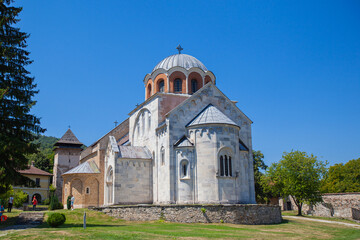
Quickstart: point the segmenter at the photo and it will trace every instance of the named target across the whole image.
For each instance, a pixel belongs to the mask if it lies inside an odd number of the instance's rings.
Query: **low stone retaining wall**
[[[221,223],[219,222],[238,224],[274,224],[281,223],[282,220],[280,207],[271,205],[243,204],[235,205],[145,205],[123,206],[91,207],[91,209],[104,212],[108,215],[125,220],[136,221],[148,221],[161,220],[161,219],[172,222],[191,223]]]
[[[326,217],[333,217],[346,218],[351,219],[360,220],[360,193],[328,193],[328,194],[322,194],[323,202],[315,205],[306,206],[304,209],[305,213],[310,215]]]

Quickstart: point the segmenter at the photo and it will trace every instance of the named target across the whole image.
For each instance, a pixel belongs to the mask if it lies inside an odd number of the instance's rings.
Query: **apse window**
[[[190,178],[189,169],[189,162],[186,160],[182,160],[180,164],[180,178],[183,179],[188,179]]]
[[[227,177],[232,177],[232,160],[231,156],[225,155],[221,155],[220,158],[219,164],[220,172],[220,176]]]
[[[175,78],[174,85],[174,92],[182,92],[182,80],[178,78],[176,80]]]
[[[86,194],[90,194],[90,188],[88,186],[86,189]]]

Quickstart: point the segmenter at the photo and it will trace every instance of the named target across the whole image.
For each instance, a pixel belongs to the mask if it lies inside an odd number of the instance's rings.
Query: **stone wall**
[[[221,223],[219,222],[238,224],[272,224],[281,223],[282,220],[280,206],[249,204],[240,205],[144,205],[99,207],[91,208],[94,210],[101,211],[111,216],[125,220],[136,221],[152,221],[161,219],[172,222],[193,223]]]
[[[304,212],[307,214],[316,216],[329,217],[347,218],[351,219],[360,220],[360,193],[331,193],[327,194],[322,194],[323,202],[315,205],[308,206],[304,206]]]

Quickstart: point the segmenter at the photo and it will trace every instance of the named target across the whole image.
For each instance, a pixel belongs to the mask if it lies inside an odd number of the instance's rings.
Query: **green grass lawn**
[[[1,238],[8,239],[108,239],[213,239],[240,239],[244,238],[253,239],[360,239],[360,229],[352,228],[340,225],[320,223],[303,220],[293,220],[284,218],[284,222],[280,224],[268,225],[240,225],[223,223],[213,224],[204,224],[198,223],[194,224],[172,223],[159,221],[151,222],[134,222],[121,220],[110,217],[100,212],[92,211],[86,209],[87,215],[87,228],[83,230],[83,217],[84,209],[78,209],[73,211],[63,210],[57,210],[56,212],[65,213],[67,219],[64,225],[57,228],[51,228],[45,223],[36,228],[29,229],[21,231],[11,232]]]

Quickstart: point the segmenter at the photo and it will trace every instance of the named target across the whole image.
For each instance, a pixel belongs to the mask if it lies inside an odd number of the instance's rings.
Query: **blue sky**
[[[183,52],[199,59],[217,78],[217,87],[231,99],[238,101],[238,107],[253,120],[253,149],[263,151],[267,165],[278,161],[284,151],[299,150],[314,154],[323,160],[328,160],[330,164],[343,163],[360,156],[360,1],[352,1],[96,1],[28,1],[22,0],[14,4],[23,8],[19,25],[22,30],[31,34],[27,45],[34,63],[28,68],[36,79],[40,93],[36,96],[37,104],[32,111],[42,119],[42,126],[47,129],[46,135],[61,137],[69,125],[80,141],[88,146],[114,127],[114,121],[124,121],[136,104],[144,101],[143,77],[163,58],[176,53],[176,47],[179,43],[185,48]]]

